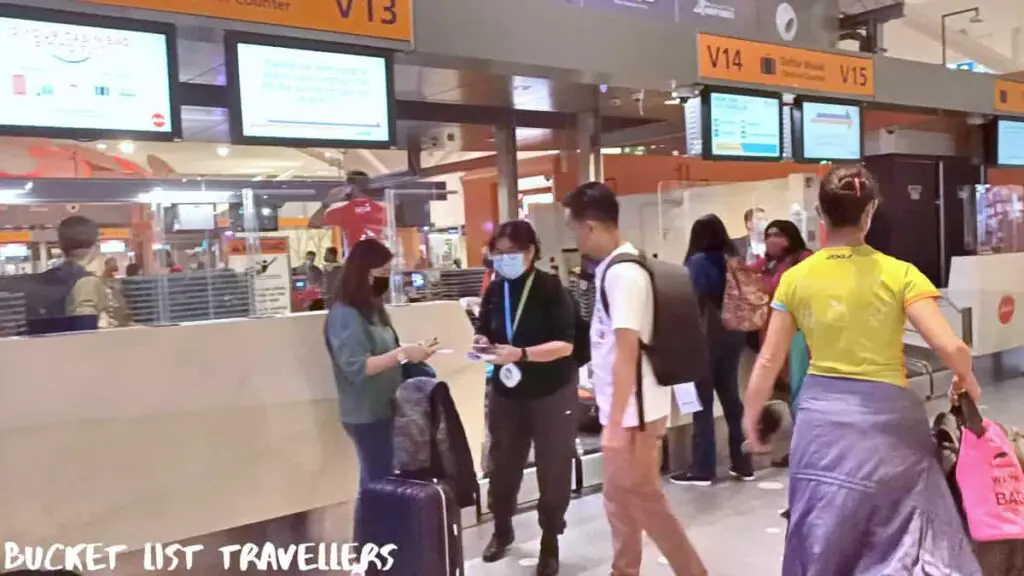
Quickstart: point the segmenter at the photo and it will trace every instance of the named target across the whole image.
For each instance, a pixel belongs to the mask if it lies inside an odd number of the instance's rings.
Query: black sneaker
[[[486,546],[482,554],[481,558],[484,563],[492,563],[497,562],[503,559],[507,556],[510,547],[514,541],[514,534],[510,533],[507,537],[495,533]]]
[[[755,474],[753,470],[742,470],[735,468],[729,468],[729,474],[734,478],[746,482],[755,480]]]
[[[713,484],[714,478],[711,476],[698,475],[690,472],[673,474],[669,477],[669,481],[674,484],[680,485],[708,487]]]

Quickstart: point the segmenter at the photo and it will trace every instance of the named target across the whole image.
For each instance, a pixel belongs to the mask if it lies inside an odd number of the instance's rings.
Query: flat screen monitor
[[[862,108],[856,104],[821,100],[803,99],[794,110],[794,127],[796,138],[796,156],[798,160],[811,162],[834,161],[861,161],[863,153]]]
[[[278,220],[278,206],[269,204],[262,204],[255,207],[255,225],[258,231],[262,232],[271,231],[277,231],[279,227]],[[253,231],[246,228],[245,217],[245,212],[242,203],[230,204],[229,211],[232,229],[237,232],[248,232]]]
[[[226,36],[227,65],[232,98],[231,123],[233,141],[240,144],[380,148],[387,148],[395,143],[395,127],[392,59],[388,54],[359,47],[229,32]]]
[[[72,139],[125,139],[170,141],[180,136],[180,111],[175,96],[178,80],[174,26],[167,24],[27,8],[0,4],[0,102],[0,134]]]
[[[996,121],[995,134],[995,163],[1000,166],[1017,167],[1024,167],[1024,120],[1013,120],[999,117]]]
[[[214,230],[216,227],[216,204],[177,204],[170,208],[172,216],[170,231],[203,231]]]
[[[703,156],[711,161],[716,159],[780,161],[783,153],[782,126],[782,103],[780,94],[754,91],[711,89],[702,94]]]

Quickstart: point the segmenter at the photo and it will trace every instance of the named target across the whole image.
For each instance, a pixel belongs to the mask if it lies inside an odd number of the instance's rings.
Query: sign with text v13
[[[720,80],[780,88],[804,89],[843,95],[874,96],[875,84],[873,62],[870,58],[842,55],[705,34],[698,34],[699,76],[706,80]]]
[[[1003,112],[1024,114],[1024,83],[1006,80],[996,79],[994,83],[994,102],[993,106],[996,111]]]
[[[226,19],[297,28],[308,29],[411,42],[413,37],[413,0],[263,0],[251,2],[228,0],[79,0],[84,2]]]

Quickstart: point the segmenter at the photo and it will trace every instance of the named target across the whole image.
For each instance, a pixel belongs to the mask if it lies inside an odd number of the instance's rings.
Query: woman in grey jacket
[[[390,262],[394,254],[377,240],[367,239],[357,243],[351,250],[325,323],[325,339],[332,361],[343,426],[355,445],[360,465],[360,489],[364,488],[371,482],[385,477],[392,472],[393,447],[394,395],[402,381],[401,364],[423,362],[433,354],[433,350],[420,345],[400,345],[383,304],[383,297],[390,287]]]

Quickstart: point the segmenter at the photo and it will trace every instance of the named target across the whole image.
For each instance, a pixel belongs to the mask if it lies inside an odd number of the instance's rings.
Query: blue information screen
[[[802,105],[802,141],[804,158],[818,160],[860,160],[862,155],[861,144],[861,111],[860,106],[820,102],[804,101]]]
[[[723,156],[757,158],[782,158],[781,120],[782,106],[779,98],[712,92],[708,96],[710,100],[710,147],[712,156]]]
[[[1024,121],[1000,119],[997,123],[997,164],[1005,166],[1024,166]]]

